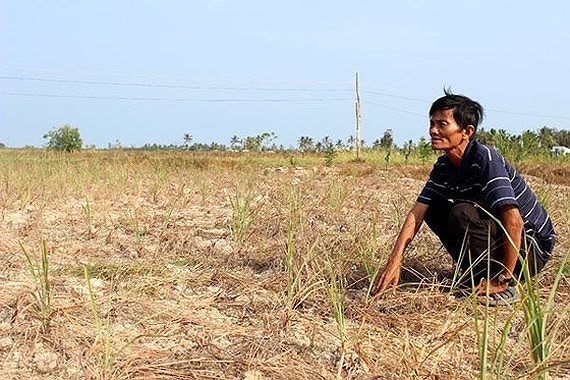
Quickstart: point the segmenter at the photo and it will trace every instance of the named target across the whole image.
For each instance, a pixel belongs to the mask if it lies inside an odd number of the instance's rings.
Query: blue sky
[[[570,1],[364,1],[200,1],[152,0],[120,1],[0,0],[0,142],[14,147],[45,144],[44,133],[66,123],[79,128],[85,144],[103,147],[118,140],[123,146],[138,146],[148,143],[182,143],[185,132],[193,135],[196,142],[229,144],[232,135],[242,137],[275,131],[279,145],[294,146],[300,136],[310,136],[318,140],[324,136],[345,140],[355,134],[354,77],[359,72],[362,103],[362,136],[368,144],[391,128],[398,144],[427,135],[427,109],[445,85],[482,103],[487,113],[482,127],[503,128],[512,133],[546,126],[570,130],[570,22]]]

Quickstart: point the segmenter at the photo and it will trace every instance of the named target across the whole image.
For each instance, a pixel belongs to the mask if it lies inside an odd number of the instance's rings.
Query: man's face
[[[447,152],[461,145],[465,139],[465,131],[460,128],[460,127],[454,119],[452,109],[445,109],[434,112],[430,119],[430,127],[429,132],[431,139],[432,150],[442,150]]]

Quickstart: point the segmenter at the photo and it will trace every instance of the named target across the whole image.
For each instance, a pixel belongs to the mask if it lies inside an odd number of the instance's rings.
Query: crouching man
[[[445,152],[433,167],[430,177],[409,213],[400,231],[390,256],[372,291],[373,295],[381,293],[391,286],[395,287],[399,281],[404,251],[415,236],[424,220],[433,232],[437,235],[455,263],[465,286],[474,286],[477,293],[484,295],[488,292],[490,304],[495,305],[516,302],[519,298],[515,283],[522,278],[520,257],[527,261],[531,276],[536,275],[550,258],[554,247],[555,233],[549,216],[525,181],[507,160],[494,149],[480,143],[475,139],[477,128],[483,116],[483,108],[479,103],[464,96],[445,91],[445,95],[434,102],[429,110],[430,124],[429,132],[433,149]]]

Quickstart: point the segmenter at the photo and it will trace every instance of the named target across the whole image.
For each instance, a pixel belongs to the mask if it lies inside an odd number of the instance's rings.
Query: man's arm
[[[375,295],[384,291],[391,285],[395,289],[399,281],[401,267],[404,251],[415,236],[423,221],[429,206],[422,203],[416,202],[409,212],[397,238],[394,246],[387,263],[372,290],[370,294]]]
[[[500,218],[506,231],[510,237],[505,236],[505,240],[504,253],[505,255],[503,263],[505,269],[503,273],[506,277],[511,277],[517,262],[522,242],[522,234],[524,226],[524,222],[518,208],[514,206],[510,205],[508,206],[504,206],[499,209]]]
[[[522,242],[522,234],[524,226],[524,222],[518,208],[513,205],[506,205],[499,208],[499,218],[508,236],[504,235],[504,241],[503,248],[504,256],[502,264],[504,269],[501,273],[507,278],[511,278],[516,266]],[[498,279],[493,279],[489,285],[489,293],[494,293],[502,291],[508,287],[508,283],[499,283]],[[484,293],[488,290],[486,282],[482,282],[478,288],[479,293]]]

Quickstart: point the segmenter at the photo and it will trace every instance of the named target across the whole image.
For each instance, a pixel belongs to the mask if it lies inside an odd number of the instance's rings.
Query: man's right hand
[[[416,202],[408,214],[400,231],[393,249],[386,265],[371,291],[371,295],[373,296],[383,292],[391,285],[394,291],[399,282],[402,262],[405,249],[412,240],[419,229],[422,223],[429,206],[422,203]]]
[[[401,270],[401,260],[396,259],[391,257],[387,263],[381,274],[377,279],[375,284],[371,291],[372,296],[382,293],[390,286],[392,286],[394,292],[399,282]]]

